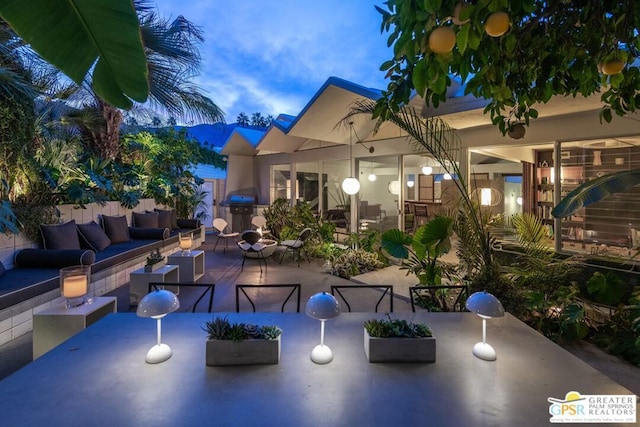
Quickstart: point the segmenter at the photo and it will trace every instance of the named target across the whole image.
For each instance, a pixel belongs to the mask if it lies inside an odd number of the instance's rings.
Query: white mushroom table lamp
[[[150,317],[157,320],[157,344],[149,350],[145,358],[146,362],[152,364],[164,362],[172,356],[172,350],[168,345],[161,342],[161,319],[169,313],[176,311],[180,306],[177,296],[172,292],[165,290],[156,290],[147,294],[140,302],[137,309],[137,315],[141,317]]]
[[[482,319],[483,331],[483,340],[474,345],[472,353],[477,357],[484,360],[491,361],[496,360],[496,353],[493,347],[486,342],[486,320],[491,318],[504,316],[504,308],[498,299],[492,294],[483,291],[474,293],[467,299],[466,308],[470,311],[477,314]]]
[[[321,340],[319,345],[315,346],[311,353],[311,359],[314,363],[321,364],[326,364],[332,361],[332,352],[330,348],[324,344],[324,325],[326,320],[337,317],[340,313],[339,304],[334,296],[326,292],[322,292],[314,295],[309,299],[306,305],[306,313],[308,316],[321,321]]]

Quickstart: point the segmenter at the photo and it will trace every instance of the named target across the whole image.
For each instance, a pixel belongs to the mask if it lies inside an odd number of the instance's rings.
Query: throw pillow
[[[132,212],[132,226],[140,228],[158,228],[159,226],[158,216],[159,216],[157,212],[149,213],[142,213]]]
[[[105,232],[94,220],[87,224],[77,224],[78,231],[82,240],[83,240],[88,249],[92,249],[96,252],[106,249],[111,243],[111,241]]]
[[[155,213],[157,213],[158,217],[158,227],[161,228],[166,228],[170,230],[173,228],[172,225],[172,211],[156,210]],[[147,213],[152,213],[148,211],[147,211]]]
[[[80,249],[80,242],[76,226],[75,220],[70,220],[69,222],[61,224],[41,225],[40,226],[44,249]]]
[[[131,240],[128,226],[126,216],[121,216],[117,217],[102,215],[101,218],[103,227],[105,232],[109,238],[112,244],[117,243],[125,242]]]
[[[169,212],[171,216],[171,220],[170,227],[167,228],[174,229],[179,229],[179,227],[177,223],[177,213],[175,209],[165,210],[157,209],[156,207],[155,211],[160,212]]]

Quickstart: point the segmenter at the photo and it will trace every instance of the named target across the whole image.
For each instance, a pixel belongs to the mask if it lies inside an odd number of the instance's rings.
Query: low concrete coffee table
[[[205,256],[203,250],[192,250],[188,253],[180,251],[168,256],[167,260],[169,264],[179,266],[179,282],[184,283],[193,283],[204,276],[205,266]]]

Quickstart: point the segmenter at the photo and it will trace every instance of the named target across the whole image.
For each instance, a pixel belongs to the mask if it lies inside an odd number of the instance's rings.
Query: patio
[[[396,316],[409,319],[415,316],[426,316],[429,323],[434,325],[434,330],[439,338],[438,347],[438,360],[434,366],[417,368],[421,372],[429,371],[428,377],[433,375],[452,362],[447,360],[455,356],[460,366],[488,367],[493,372],[502,372],[500,381],[517,383],[521,381],[515,373],[515,368],[500,368],[506,364],[517,363],[521,371],[530,371],[530,367],[523,369],[522,360],[517,361],[513,358],[512,351],[523,352],[516,358],[531,357],[553,371],[555,365],[571,373],[574,368],[581,372],[576,378],[588,379],[584,383],[576,384],[575,388],[582,393],[614,393],[626,394],[631,392],[640,393],[640,384],[638,380],[638,368],[624,363],[613,357],[608,358],[599,350],[588,347],[575,347],[572,352],[605,373],[609,378],[554,344],[514,318],[497,319],[489,324],[489,339],[493,341],[499,355],[498,363],[481,362],[471,355],[471,347],[481,336],[481,324],[478,318],[469,314],[456,320],[448,314],[429,314],[422,311],[413,316],[408,299],[408,287],[414,284],[412,277],[406,277],[404,272],[393,267],[355,277],[350,281],[321,272],[322,261],[314,258],[311,263],[302,262],[299,269],[295,261],[286,257],[281,265],[276,262],[279,258],[268,258],[268,269],[261,274],[256,260],[248,260],[243,271],[239,271],[242,260],[241,251],[236,247],[230,248],[225,254],[220,248],[214,253],[212,239],[202,246],[206,254],[206,274],[199,282],[216,284],[213,312],[235,312],[235,300],[234,283],[258,284],[301,283],[301,311],[304,312],[304,305],[310,296],[318,292],[330,289],[331,285],[351,284],[355,281],[368,284],[393,284],[396,297],[394,301],[394,310]],[[65,355],[64,345],[44,356],[41,361],[31,364],[31,344],[30,334],[13,343],[0,347],[0,365],[3,371],[0,376],[3,378],[27,364],[28,366],[11,377],[12,387],[21,384],[20,378],[25,378],[38,370],[49,370],[43,367],[51,357],[59,358]],[[96,324],[86,331],[99,335],[113,327],[115,335],[122,322],[131,323],[140,334],[153,333],[153,324],[146,319],[139,319],[132,313],[136,308],[129,305],[129,293],[128,284],[109,294],[118,297],[118,313],[129,312],[129,314],[114,316],[125,320],[110,320]],[[359,335],[358,340],[343,337],[339,331],[332,331],[332,324],[327,331],[328,344],[338,348],[344,345],[349,346],[349,363],[343,360],[327,367],[323,372],[335,372],[335,384],[341,384],[346,376],[343,363],[349,368],[362,365],[377,372],[384,368],[384,364],[374,368],[360,358],[362,349]],[[192,320],[181,320],[183,326],[189,324],[189,333],[183,339],[204,343],[204,333],[199,328],[200,323],[210,318],[208,314],[201,314],[207,310],[207,303],[200,303]],[[295,344],[296,356],[284,356],[280,366],[287,370],[299,367],[302,362],[306,369],[318,369],[312,364],[308,365],[308,349],[304,346]],[[297,320],[293,323],[302,323],[308,326],[305,331],[295,332],[297,337],[310,342],[316,339],[314,324],[303,313],[288,315],[282,318],[285,323],[291,321],[289,316],[294,316]],[[202,291],[198,288],[182,288],[180,294],[180,312],[190,312],[193,304]],[[182,333],[173,336],[171,322],[192,317],[189,315],[171,315],[166,322],[167,338],[176,349],[185,344],[188,348],[201,345],[181,343]],[[543,402],[538,404],[537,412],[545,405],[547,395],[561,398],[569,389],[562,391],[545,389],[536,391],[542,397]],[[447,333],[439,332],[436,326],[441,320],[453,328],[459,328],[459,321],[469,325],[468,329]],[[356,323],[360,323],[362,317],[370,317],[374,314],[353,313],[339,317],[335,325],[353,322],[341,319],[358,319]],[[504,328],[518,330],[517,336],[509,337],[499,336]],[[280,311],[280,302],[273,300],[271,306],[257,310]],[[367,307],[374,307],[377,297],[373,296],[360,302]],[[245,307],[241,316],[264,316],[264,313],[248,314],[249,309]],[[269,374],[270,381],[284,381],[292,372],[284,373],[283,379],[278,379]],[[194,351],[193,359],[203,355],[203,350],[197,347]],[[280,319],[280,313],[272,313],[266,316],[270,319]],[[205,362],[200,365],[194,360],[195,369],[201,372]],[[482,414],[483,423],[491,419],[500,424],[502,423]],[[568,387],[567,377],[558,376],[563,379],[562,387]],[[143,347],[149,343],[143,337],[139,345]],[[435,380],[429,383],[436,388],[441,387]],[[285,381],[302,381],[303,378],[290,378]],[[407,388],[406,383],[398,393],[402,395]],[[352,331],[356,327],[351,324],[344,327]],[[253,384],[258,388],[266,387],[266,384]],[[456,340],[447,340],[446,336],[454,336]],[[268,292],[261,295],[269,300]],[[5,387],[5,381],[1,381],[0,388]],[[490,399],[486,399],[482,405],[489,404]],[[527,378],[528,384],[535,379]],[[542,412],[543,419],[549,415]],[[378,315],[383,316],[383,307]],[[424,389],[425,385],[421,383],[420,390]],[[453,381],[461,387],[466,388],[458,382]],[[610,378],[614,378],[618,384],[614,383]],[[456,388],[448,386],[452,392]],[[69,345],[73,345],[73,341],[68,341]],[[535,391],[531,385],[531,394]],[[446,373],[441,379],[445,381]],[[370,308],[362,310],[374,311]],[[461,333],[466,337],[463,341]],[[557,360],[563,360],[559,365]],[[588,383],[591,389],[586,389]],[[442,403],[439,397],[436,401]],[[424,400],[426,395],[419,398]],[[529,347],[529,351],[522,350]],[[174,363],[180,358],[176,357]],[[454,370],[448,374],[453,375]],[[295,345],[289,341],[289,345]]]

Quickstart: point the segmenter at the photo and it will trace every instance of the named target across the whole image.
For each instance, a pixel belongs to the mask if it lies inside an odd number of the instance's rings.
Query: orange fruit
[[[510,22],[509,15],[505,12],[499,11],[491,14],[487,19],[485,23],[485,30],[488,35],[492,37],[499,37],[505,33],[506,33],[509,28]]]
[[[608,61],[602,65],[602,70],[603,74],[608,75],[614,75],[620,73],[624,68],[625,64],[622,60],[618,59],[615,59]]]
[[[429,36],[429,42],[428,40],[429,47],[432,51],[439,54],[446,53],[451,51],[455,45],[456,39],[456,35],[454,31],[449,27],[439,27],[432,31]]]
[[[455,7],[454,9],[453,18],[452,20],[454,24],[459,25],[463,25],[470,21],[469,19],[462,21],[458,18],[461,12],[464,8],[468,6],[467,4],[463,3],[458,3]]]

